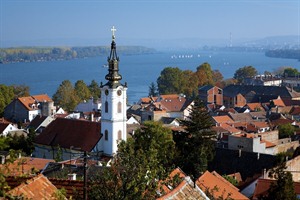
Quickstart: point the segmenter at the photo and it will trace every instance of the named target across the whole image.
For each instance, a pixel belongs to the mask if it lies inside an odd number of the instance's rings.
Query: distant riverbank
[[[269,57],[276,58],[281,58],[294,59],[298,59],[296,60],[300,61],[300,49],[278,49],[274,50],[269,50],[265,52],[265,55]]]
[[[155,82],[159,76],[161,71],[166,67],[178,67],[182,70],[190,70],[195,71],[200,64],[207,62],[211,65],[213,70],[218,68],[225,78],[231,78],[236,70],[241,67],[248,66],[252,66],[256,68],[260,75],[267,71],[271,72],[283,66],[289,66],[295,68],[300,69],[300,62],[294,59],[286,59],[265,57],[264,52],[247,52],[201,51],[163,52],[152,54],[128,55],[120,55],[117,47],[118,56],[120,57],[119,67],[122,78],[121,83],[127,82],[128,88],[128,103],[136,102],[142,97],[148,96],[149,87],[151,82]],[[83,59],[78,59],[43,62],[19,63],[6,64],[0,65],[0,84],[12,85],[13,84],[23,84],[30,87],[30,93],[34,95],[46,93],[51,97],[55,92],[63,80],[70,80],[73,84],[78,80],[84,80],[85,84],[90,84],[92,80],[105,83],[105,76],[108,72],[108,68],[103,66],[107,63],[107,58],[109,54]]]
[[[105,55],[109,55],[110,50],[110,46],[90,46],[88,47],[24,47],[8,48],[4,48],[0,49],[0,63],[3,64],[25,62],[39,62],[50,61],[67,60],[83,58],[93,57]],[[118,46],[118,53],[122,55],[132,55],[147,54],[151,54],[156,53],[156,49],[140,46]]]

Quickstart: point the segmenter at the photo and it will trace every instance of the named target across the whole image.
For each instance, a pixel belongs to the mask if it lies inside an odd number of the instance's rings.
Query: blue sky
[[[2,45],[12,41],[16,44],[22,45],[25,41],[30,41],[33,45],[39,41],[47,41],[53,40],[62,41],[66,39],[90,40],[92,41],[110,37],[111,34],[110,29],[113,24],[117,29],[116,36],[121,38],[136,39],[172,39],[187,38],[224,39],[228,38],[231,32],[233,39],[247,38],[261,38],[269,36],[290,35],[299,35],[299,24],[300,19],[299,14],[300,0],[288,0],[282,1],[272,0],[185,0],[138,0],[124,1],[118,0],[69,0],[46,0],[0,0],[0,40]]]

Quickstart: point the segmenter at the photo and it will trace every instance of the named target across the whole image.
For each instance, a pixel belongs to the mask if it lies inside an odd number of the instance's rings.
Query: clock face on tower
[[[107,94],[108,96],[109,92],[106,88],[105,93],[106,96]]]
[[[117,93],[119,96],[123,93],[122,92],[121,90],[118,90]]]

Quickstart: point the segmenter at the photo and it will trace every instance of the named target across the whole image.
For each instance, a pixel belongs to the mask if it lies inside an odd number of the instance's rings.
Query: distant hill
[[[90,46],[88,47],[24,47],[4,48],[0,49],[0,63],[5,64],[5,63],[24,62],[37,62],[41,61],[62,60],[66,60],[78,58],[92,57],[104,55],[106,56],[109,55],[110,50],[110,46]],[[118,54],[149,54],[156,53],[156,49],[140,46],[118,46]]]

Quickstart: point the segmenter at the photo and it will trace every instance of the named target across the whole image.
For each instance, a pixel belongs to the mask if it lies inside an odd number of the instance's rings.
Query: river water
[[[208,62],[212,67],[212,69],[218,69],[223,74],[224,78],[231,78],[238,68],[250,65],[256,68],[259,73],[266,71],[273,71],[283,66],[289,66],[300,70],[300,61],[292,59],[270,58],[265,56],[263,52],[233,52],[211,51],[198,51],[196,52],[166,52],[154,54],[140,55],[119,55],[120,59],[119,65],[120,73],[123,77],[122,82],[127,82],[128,88],[128,103],[137,102],[140,98],[148,95],[149,86],[151,82],[155,82],[163,69],[166,67],[178,67],[183,70],[188,69],[194,71],[201,63]],[[104,77],[109,70],[103,65],[107,63],[107,57],[100,56],[91,58],[57,61],[22,63],[0,64],[0,84],[12,85],[13,84],[24,84],[30,87],[30,93],[33,95],[45,93],[52,97],[60,84],[64,80],[70,80],[73,84],[78,80],[84,80],[86,84],[90,84],[92,80],[105,83],[106,81]]]

